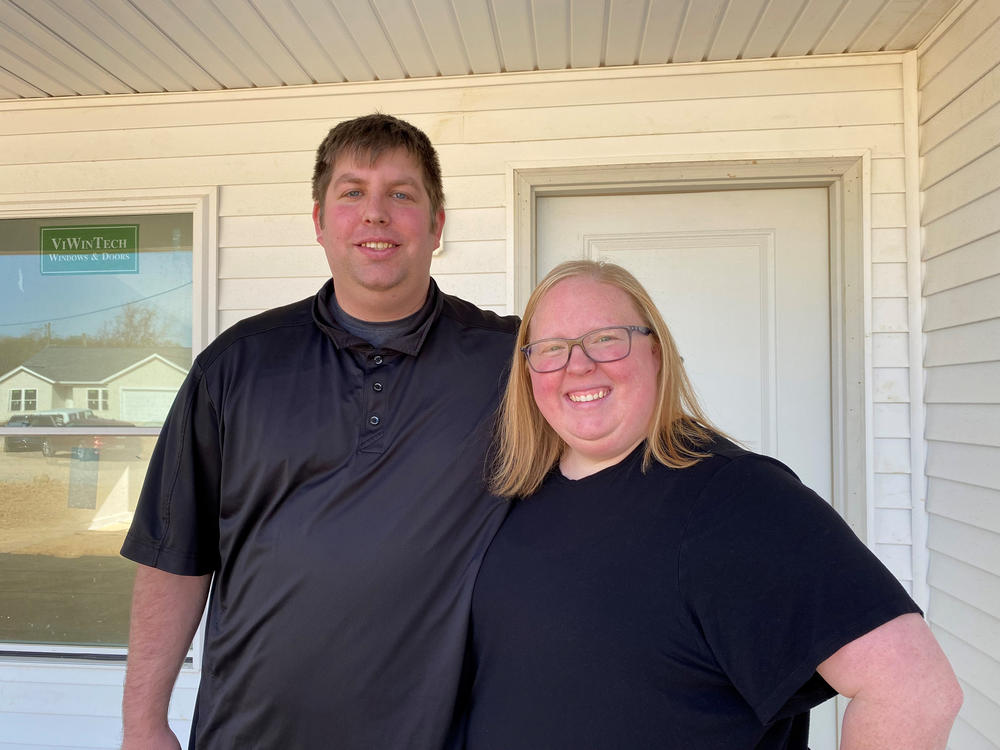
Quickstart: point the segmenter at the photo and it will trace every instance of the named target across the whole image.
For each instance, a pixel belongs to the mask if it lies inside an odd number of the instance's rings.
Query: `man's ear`
[[[322,210],[319,202],[314,202],[312,213],[313,222],[318,241],[323,228],[323,219]]]
[[[439,247],[440,245],[445,219],[445,211],[442,207],[436,214],[433,224],[431,228],[436,237],[437,241],[435,247]]]

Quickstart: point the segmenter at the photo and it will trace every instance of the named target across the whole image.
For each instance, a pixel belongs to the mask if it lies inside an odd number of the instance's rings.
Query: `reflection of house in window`
[[[4,420],[17,411],[36,410],[38,401],[47,409],[88,407],[103,417],[125,421],[136,425],[161,426],[174,397],[190,366],[192,349],[181,347],[89,347],[52,345],[47,347],[28,359],[20,366],[0,377],[0,387],[18,385],[11,392],[9,414],[0,414]],[[25,389],[26,383],[35,387]]]
[[[108,411],[108,389],[88,389],[87,404],[87,408],[95,411]]]
[[[9,412],[24,411],[35,411],[37,408],[37,389],[10,389]]]

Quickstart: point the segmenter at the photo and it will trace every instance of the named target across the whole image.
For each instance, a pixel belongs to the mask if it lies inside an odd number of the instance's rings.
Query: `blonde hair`
[[[581,260],[559,264],[536,287],[529,298],[518,333],[514,358],[498,416],[490,487],[495,494],[505,497],[526,496],[535,492],[564,450],[565,444],[543,417],[534,400],[527,362],[519,350],[528,343],[530,324],[540,302],[555,285],[568,278],[583,277],[619,288],[627,294],[658,343],[660,365],[657,377],[657,398],[647,431],[643,465],[644,472],[654,460],[672,468],[685,468],[708,456],[703,449],[722,433],[709,422],[698,403],[673,339],[666,324],[648,293],[631,273],[616,264]]]

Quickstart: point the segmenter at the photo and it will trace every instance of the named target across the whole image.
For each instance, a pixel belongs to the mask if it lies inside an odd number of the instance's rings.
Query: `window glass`
[[[0,652],[6,644],[94,646],[124,646],[127,641],[131,587],[135,565],[118,554],[139,491],[155,436],[73,436],[72,440],[51,432],[46,436],[3,436],[4,452],[0,454],[0,578],[3,588],[3,615],[0,619]],[[51,441],[43,450],[43,440]]]
[[[11,412],[18,411],[31,411],[36,410],[37,398],[35,389],[10,389],[9,409]]]
[[[0,513],[0,580],[4,581],[3,615],[0,619],[0,643],[69,646],[123,646],[127,641],[129,599],[134,566],[118,555],[160,426],[191,363],[192,309],[192,214],[169,214],[12,219],[0,220],[0,393],[10,394],[0,402]]]
[[[108,411],[108,389],[88,389],[88,408],[95,411]]]

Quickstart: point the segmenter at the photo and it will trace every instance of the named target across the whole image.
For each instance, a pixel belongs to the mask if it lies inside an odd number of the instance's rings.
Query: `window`
[[[88,408],[95,411],[108,411],[108,389],[89,389],[87,393]]]
[[[37,389],[11,389],[10,393],[9,412],[22,411],[34,411],[37,407]]]
[[[41,203],[25,217],[25,203],[0,204],[0,385],[10,396],[0,406],[0,578],[20,583],[5,594],[0,629],[0,655],[124,659],[134,565],[117,554],[133,513],[152,449],[169,405],[189,369],[193,355],[211,335],[207,286],[210,264],[204,252],[214,220],[214,190],[178,196],[175,190],[161,198],[116,198],[117,212],[101,211],[96,199],[69,216]],[[123,212],[121,206],[134,206],[140,210]]]

